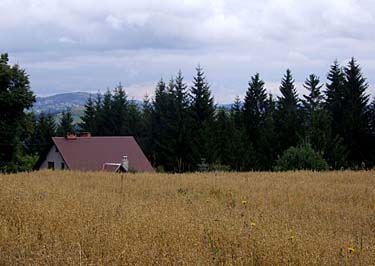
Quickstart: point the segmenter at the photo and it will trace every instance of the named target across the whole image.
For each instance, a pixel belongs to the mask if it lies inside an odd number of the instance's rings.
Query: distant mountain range
[[[52,96],[44,97],[37,97],[32,109],[35,113],[40,114],[38,113],[44,112],[48,113],[49,112],[54,114],[59,113],[68,109],[72,110],[77,109],[82,109],[91,93],[81,92],[72,92],[74,93],[69,93],[57,94]]]
[[[32,111],[37,114],[40,114],[41,112],[50,113],[57,115],[66,110],[71,110],[74,116],[81,116],[83,113],[83,109],[86,102],[89,96],[97,97],[95,95],[85,92],[73,92],[71,93],[67,93],[57,94],[52,96],[42,97],[37,97],[35,102],[32,108]],[[223,107],[230,110],[231,104],[218,104],[219,107]],[[142,101],[134,100],[135,103],[140,106],[142,105]]]

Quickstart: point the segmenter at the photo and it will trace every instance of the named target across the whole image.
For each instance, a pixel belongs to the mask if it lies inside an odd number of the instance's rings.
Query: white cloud
[[[61,43],[71,44],[75,44],[78,42],[68,37],[62,36],[64,37],[61,37],[57,40]]]
[[[195,66],[200,62],[206,70],[216,99],[221,101],[244,93],[248,80],[252,74],[258,71],[269,84],[278,84],[286,68],[291,68],[298,83],[303,81],[312,71],[324,79],[330,65],[335,58],[345,63],[348,58],[356,56],[371,84],[375,84],[375,6],[371,0],[317,0],[313,1],[281,0],[250,1],[236,0],[173,0],[155,1],[139,0],[135,1],[99,0],[0,0],[0,10],[6,10],[0,17],[0,48],[10,53],[11,59],[26,67],[31,79],[34,91],[38,93],[53,88],[63,91],[111,86],[120,80],[133,86],[142,86],[155,83],[162,76],[168,78],[182,68],[188,81],[192,78]]]

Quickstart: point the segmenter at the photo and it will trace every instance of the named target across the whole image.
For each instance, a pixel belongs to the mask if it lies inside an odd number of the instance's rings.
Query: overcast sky
[[[32,90],[38,95],[50,95],[63,92],[80,91],[104,91],[122,82],[131,97],[142,99],[145,93],[152,94],[156,83],[162,77],[167,81],[181,69],[187,82],[191,81],[197,65],[201,64],[207,76],[216,102],[225,103],[232,102],[235,95],[244,96],[248,81],[254,73],[259,72],[270,92],[277,93],[280,80],[288,67],[292,70],[300,93],[304,92],[301,84],[310,73],[316,73],[324,82],[330,65],[336,59],[344,66],[353,55],[359,61],[370,85],[369,93],[375,94],[375,2],[370,0],[315,0],[311,1],[275,0],[188,0],[138,1],[121,0],[0,0],[0,52],[8,52],[12,63],[19,63],[30,76]]]

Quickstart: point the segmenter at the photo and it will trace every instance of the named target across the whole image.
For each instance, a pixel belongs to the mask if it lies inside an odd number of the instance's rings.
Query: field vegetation
[[[125,175],[115,174],[41,171],[27,174],[0,175],[0,265],[375,265],[375,172],[327,172],[243,173],[210,173],[174,175],[170,174],[131,174]]]

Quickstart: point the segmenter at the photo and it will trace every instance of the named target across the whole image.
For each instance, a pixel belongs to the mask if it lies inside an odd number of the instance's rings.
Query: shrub
[[[320,153],[316,152],[309,143],[305,143],[296,147],[291,147],[284,152],[277,160],[276,165],[274,168],[276,171],[299,170],[314,170],[319,171],[328,170],[329,166]]]

